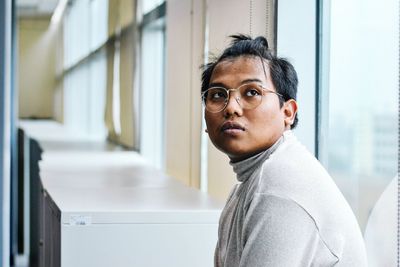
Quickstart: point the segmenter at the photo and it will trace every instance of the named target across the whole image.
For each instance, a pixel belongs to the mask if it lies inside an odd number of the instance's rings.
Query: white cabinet
[[[196,189],[190,188],[146,164],[142,157],[135,152],[116,150],[96,142],[84,141],[74,138],[68,139],[65,135],[60,139],[47,130],[45,124],[41,130],[40,123],[32,125],[25,124],[24,129],[29,137],[29,128],[33,128],[31,137],[37,140],[43,151],[39,165],[40,172],[41,194],[39,211],[40,223],[40,246],[39,265],[47,267],[125,267],[129,266],[142,267],[178,267],[213,266],[214,249],[217,241],[217,230],[222,204]],[[63,132],[56,125],[50,124],[54,132]]]
[[[134,186],[115,186],[95,184],[90,185],[86,182],[84,187],[76,186],[74,178],[70,177],[71,186],[65,183],[66,176],[59,181],[62,185],[58,186],[52,180],[52,185],[47,188],[44,180],[45,196],[44,247],[45,259],[52,267],[58,260],[61,267],[81,267],[94,266],[98,267],[137,266],[169,266],[173,267],[186,266],[213,266],[213,254],[217,238],[217,226],[220,213],[219,206],[209,200],[208,196],[173,181],[165,181],[143,186],[139,183],[131,181]],[[126,182],[127,177],[120,177]],[[61,248],[59,253],[56,248]]]

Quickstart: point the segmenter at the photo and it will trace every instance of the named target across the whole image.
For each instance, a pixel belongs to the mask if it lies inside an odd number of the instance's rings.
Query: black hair
[[[259,57],[262,61],[265,74],[264,60],[266,60],[270,69],[271,79],[278,93],[281,94],[283,99],[280,98],[280,102],[281,108],[285,101],[292,99],[296,100],[298,81],[297,74],[292,64],[286,59],[275,56],[273,52],[269,48],[267,39],[262,36],[257,37],[254,39],[246,35],[241,34],[229,36],[233,39],[229,47],[226,48],[220,56],[213,59],[207,64],[203,65],[201,92],[203,92],[208,89],[212,74],[217,64],[226,59],[231,59],[242,56],[250,56]],[[291,127],[292,130],[297,125],[298,121],[297,113]]]

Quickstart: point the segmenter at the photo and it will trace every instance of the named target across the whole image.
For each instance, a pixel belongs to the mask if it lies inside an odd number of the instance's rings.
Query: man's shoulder
[[[332,180],[330,176],[322,165],[308,149],[298,141],[294,134],[291,132],[285,132],[284,136],[284,140],[281,144],[262,165],[260,178],[260,186],[263,182],[266,183],[266,188],[270,188],[271,184],[274,185],[278,184],[283,186],[286,182],[289,185],[317,183],[328,180]]]
[[[282,144],[263,164],[258,177],[256,193],[267,194],[274,194],[286,198],[295,200],[298,203],[305,207],[316,205],[317,207],[324,203],[331,203],[334,207],[333,203],[342,204],[346,203],[342,194],[333,180],[321,163],[295,138],[288,139],[290,140],[285,140]],[[318,204],[314,201],[316,200],[323,201]],[[338,198],[341,201],[337,202]]]

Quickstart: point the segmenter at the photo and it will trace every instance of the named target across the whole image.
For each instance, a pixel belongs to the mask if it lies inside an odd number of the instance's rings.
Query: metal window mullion
[[[330,31],[329,33],[330,25],[330,0],[316,0],[316,72],[316,107],[315,120],[316,124],[315,129],[315,155],[327,168],[328,160],[328,152],[327,145],[329,130],[329,70],[330,58],[329,54],[330,42]]]
[[[0,151],[1,155],[0,160],[0,196],[1,200],[0,213],[0,266],[9,267],[10,247],[10,124],[11,117],[10,114],[11,76],[11,40],[12,2],[9,0],[5,0],[0,2],[0,78]]]

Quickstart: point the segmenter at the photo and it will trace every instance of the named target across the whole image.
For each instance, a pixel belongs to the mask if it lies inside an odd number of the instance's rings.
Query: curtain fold
[[[108,43],[106,47],[107,68],[106,87],[106,97],[105,120],[105,124],[108,131],[108,138],[111,140],[115,141],[117,140],[117,136],[114,128],[113,113],[113,91],[114,69],[114,57],[115,51],[114,44],[112,43]]]
[[[134,90],[133,92],[134,84],[134,48],[135,48],[134,41],[134,27],[129,27],[122,32],[120,40],[120,70],[119,75],[120,83],[120,109],[121,133],[119,137],[119,142],[124,145],[131,148],[136,148],[136,138],[134,130],[134,126],[136,121],[135,117],[133,103],[134,105]]]
[[[129,148],[138,149],[137,138],[135,130],[139,124],[134,111],[134,102],[135,56],[136,43],[135,6],[136,1],[130,0],[114,0],[109,2],[109,11],[108,28],[109,40],[107,44],[107,98],[105,114],[105,122],[108,132],[108,139]]]
[[[119,22],[122,29],[123,29],[134,23],[135,13],[136,13],[135,6],[135,0],[118,0],[119,2],[119,12],[120,20]]]
[[[269,40],[269,45],[272,51],[276,54],[277,36],[277,7],[276,0],[268,0],[270,1],[266,1],[266,35],[268,42]]]
[[[118,29],[119,23],[119,10],[120,0],[109,0],[108,3],[108,38],[112,37],[116,32],[117,27]]]

